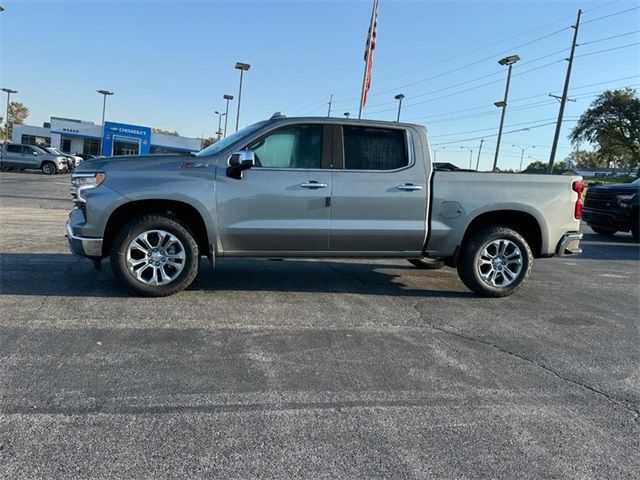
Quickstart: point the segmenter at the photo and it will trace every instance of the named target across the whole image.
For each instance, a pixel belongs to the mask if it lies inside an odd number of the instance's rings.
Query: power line
[[[578,44],[578,46],[583,46],[598,42],[605,41],[630,35],[640,32],[640,30],[637,30],[617,35],[602,38]]]
[[[630,47],[640,45],[640,42],[635,42],[637,43],[633,43],[602,50],[591,52],[585,53],[578,55],[576,55],[576,58],[581,57],[612,51]]]
[[[625,10],[620,11],[610,14],[599,17],[583,22],[582,23],[583,25],[607,18],[609,18],[620,14],[639,9],[640,7],[640,6],[636,6]]]

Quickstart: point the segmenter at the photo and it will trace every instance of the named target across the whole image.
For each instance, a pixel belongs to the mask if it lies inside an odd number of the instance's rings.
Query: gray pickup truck
[[[71,170],[76,166],[65,155],[56,152],[52,152],[36,146],[19,144],[7,144],[0,146],[0,169],[12,168],[19,169],[35,169],[42,170],[43,174],[50,175],[61,172],[66,172]]]
[[[75,204],[67,222],[67,235],[72,253],[94,260],[98,269],[102,258],[109,256],[115,276],[129,291],[146,296],[165,296],[184,290],[198,273],[199,257],[251,257],[274,258],[307,257],[352,257],[405,258],[420,269],[444,264],[457,268],[463,284],[480,295],[497,297],[510,295],[523,284],[531,269],[533,258],[578,253],[581,236],[578,232],[582,189],[581,177],[463,172],[434,172],[425,128],[414,124],[322,118],[288,118],[277,114],[269,120],[256,123],[208,147],[193,156],[162,155],[100,158],[82,162],[72,177],[71,191]]]

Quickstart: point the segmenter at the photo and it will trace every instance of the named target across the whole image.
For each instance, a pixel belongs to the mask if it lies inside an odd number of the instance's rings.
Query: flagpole
[[[371,56],[371,46],[370,37],[367,40],[367,51],[366,60],[363,78],[359,108],[358,119],[361,119],[362,114],[365,91],[366,86],[367,76],[369,68]],[[374,21],[375,14],[377,9],[378,0],[373,0],[373,4],[371,18],[369,27],[369,31],[368,36],[372,33]]]

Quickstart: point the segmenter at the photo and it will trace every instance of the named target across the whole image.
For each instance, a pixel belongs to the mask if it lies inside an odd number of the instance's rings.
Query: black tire
[[[634,242],[636,243],[640,243],[640,212],[636,209],[634,213],[635,217],[635,221],[633,221],[631,231],[632,237]]]
[[[52,175],[56,173],[58,171],[56,166],[54,162],[46,161],[42,163],[41,168],[42,172],[46,175]]]
[[[465,241],[461,248],[457,264],[458,274],[463,283],[476,294],[487,297],[506,297],[518,290],[530,274],[533,261],[533,254],[526,240],[517,232],[511,228],[499,226],[490,226],[474,232]],[[494,242],[506,241],[507,249],[502,255],[496,255],[499,261],[497,268],[493,265],[479,265],[479,261],[486,249],[493,250]],[[494,275],[493,284],[482,277],[483,270],[488,266],[491,273],[497,269],[503,269]],[[504,263],[505,254],[509,255],[516,254],[515,260],[519,259],[519,263],[507,260],[507,264]],[[495,284],[499,277],[504,284],[503,280],[511,282],[503,286]],[[509,269],[509,265],[515,265],[516,273]],[[509,277],[502,272],[509,272]],[[519,271],[516,265],[520,265]]]
[[[613,236],[618,231],[599,227],[591,226],[591,229],[596,233],[602,236]]]
[[[146,215],[134,219],[127,223],[117,234],[112,244],[110,255],[110,262],[115,277],[131,292],[141,296],[154,297],[168,296],[182,291],[192,283],[198,273],[199,257],[198,243],[188,227],[175,218],[163,215]],[[150,285],[139,280],[127,268],[126,253],[128,246],[138,235],[151,230],[163,230],[176,237],[182,244],[185,256],[183,269],[173,280],[163,285]]]
[[[413,259],[407,259],[411,264],[418,269],[435,270],[443,268],[445,265],[444,259],[436,259],[425,257]]]

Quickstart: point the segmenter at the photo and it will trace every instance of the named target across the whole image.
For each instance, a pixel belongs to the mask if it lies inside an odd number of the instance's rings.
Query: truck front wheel
[[[531,270],[533,255],[529,246],[524,238],[514,230],[506,227],[492,226],[479,230],[466,239],[461,248],[457,266],[458,273],[463,283],[471,290],[480,295],[490,297],[503,297],[511,295],[524,283]]]
[[[163,215],[145,215],[132,220],[122,228],[113,241],[111,251],[111,265],[115,276],[129,290],[138,295],[157,297],[171,295],[187,288],[196,277],[198,270],[198,246],[194,236],[187,227],[174,218]]]

